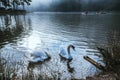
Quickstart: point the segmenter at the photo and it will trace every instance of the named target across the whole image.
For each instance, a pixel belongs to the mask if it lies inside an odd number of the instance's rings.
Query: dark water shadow
[[[26,35],[24,34],[30,34],[28,32],[32,31],[31,30],[31,20],[30,19],[26,19],[26,16],[24,15],[2,15],[4,16],[0,16],[0,47],[4,47],[2,46],[8,43],[16,43],[18,39],[20,39]]]

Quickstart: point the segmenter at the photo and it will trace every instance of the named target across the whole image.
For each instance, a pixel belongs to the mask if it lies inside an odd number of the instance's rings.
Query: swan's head
[[[72,48],[75,52],[75,46],[71,45],[69,45],[68,48]]]
[[[45,52],[48,58],[45,60],[50,60],[51,58],[51,56],[46,52]]]

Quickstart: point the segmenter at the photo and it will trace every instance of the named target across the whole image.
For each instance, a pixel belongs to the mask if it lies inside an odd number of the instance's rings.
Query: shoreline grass
[[[107,37],[108,43],[105,45],[97,47],[97,51],[98,50],[100,55],[102,55],[102,61],[105,65],[105,70],[104,70],[100,73],[96,75],[89,77],[87,77],[87,80],[120,80],[120,34],[116,32],[112,32],[108,34],[108,39]]]
[[[120,34],[116,33],[111,33],[111,35],[109,35],[108,41],[108,45],[107,43],[106,47],[99,47],[97,48],[102,56],[103,61],[105,65],[107,71],[110,71],[116,73],[120,73],[120,68],[119,70],[120,64]]]

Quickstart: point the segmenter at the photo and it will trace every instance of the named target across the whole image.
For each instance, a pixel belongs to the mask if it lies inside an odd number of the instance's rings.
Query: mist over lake
[[[30,7],[32,7],[28,9],[31,11],[46,11],[44,12],[49,11],[55,12],[53,11],[62,12],[60,11],[65,12],[72,12],[87,11],[104,11],[109,10],[107,11],[111,10],[109,11],[114,10],[118,11],[120,10],[119,6],[120,8],[119,4],[120,6],[120,1],[118,0],[108,0],[110,1],[106,0],[37,0],[32,2]]]

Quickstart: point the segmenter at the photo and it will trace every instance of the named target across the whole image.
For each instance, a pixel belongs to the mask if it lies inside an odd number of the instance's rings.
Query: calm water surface
[[[36,71],[40,70],[41,73],[44,72],[43,74],[46,74],[50,76],[51,73],[58,74],[62,73],[61,74],[60,76],[64,79],[68,75],[67,79],[70,79],[71,77],[78,78],[85,78],[86,76],[94,74],[96,71],[95,67],[83,59],[84,54],[89,56],[99,62],[100,58],[94,55],[99,53],[96,49],[97,44],[98,45],[107,44],[108,42],[108,38],[111,32],[120,32],[120,14],[113,13],[103,14],[98,15],[93,13],[91,13],[87,15],[81,15],[78,13],[47,13],[33,12],[35,13],[30,13],[26,15],[1,15],[0,18],[0,49],[3,57],[12,57],[10,58],[6,58],[10,61],[17,61],[21,60],[26,62],[25,63],[27,66],[27,61],[31,52],[36,49],[40,49],[48,51],[52,58],[48,63],[47,61],[44,65],[38,65],[43,67],[37,69]],[[70,74],[67,70],[66,63],[60,61],[58,53],[61,46],[65,47],[70,44],[74,44],[76,48],[76,52],[72,52],[73,60],[70,65],[75,68],[75,72]]]

